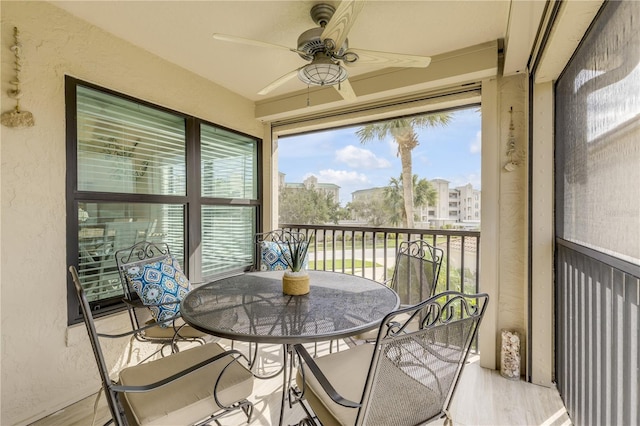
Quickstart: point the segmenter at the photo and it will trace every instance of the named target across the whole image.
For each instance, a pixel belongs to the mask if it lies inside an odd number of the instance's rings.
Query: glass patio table
[[[192,290],[181,303],[181,313],[184,320],[193,327],[211,335],[234,340],[257,343],[274,343],[284,345],[283,374],[283,393],[279,424],[282,424],[284,407],[289,380],[286,367],[294,344],[327,341],[351,336],[377,328],[386,314],[398,308],[399,296],[391,289],[382,284],[366,278],[334,272],[310,271],[310,293],[302,296],[289,296],[282,293],[282,271],[270,272],[253,272],[229,277],[203,285]]]

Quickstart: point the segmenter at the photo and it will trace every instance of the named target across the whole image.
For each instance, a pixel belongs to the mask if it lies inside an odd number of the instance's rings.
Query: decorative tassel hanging
[[[513,171],[520,165],[519,160],[519,154],[516,149],[516,139],[514,133],[515,128],[513,122],[513,106],[510,110],[510,115],[509,136],[507,146],[507,156],[509,160],[504,167],[505,170],[510,172]]]
[[[16,100],[16,105],[14,109],[3,113],[0,117],[0,121],[2,125],[13,128],[31,127],[35,125],[32,113],[27,111],[22,111],[20,108],[20,99],[22,96],[22,92],[20,88],[21,83],[20,78],[20,73],[22,65],[21,54],[21,45],[19,39],[19,32],[16,26],[14,28],[14,43],[11,47],[15,57],[14,63],[15,79],[11,81],[11,84],[15,86],[15,88],[7,91],[9,97]]]

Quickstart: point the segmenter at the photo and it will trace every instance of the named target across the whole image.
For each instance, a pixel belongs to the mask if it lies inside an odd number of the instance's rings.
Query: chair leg
[[[262,379],[269,379],[273,378],[277,376],[284,370],[285,366],[281,365],[275,372],[266,374],[260,374],[259,370],[261,366],[260,361],[266,359],[259,356],[259,344],[255,343],[251,344],[250,342],[249,351],[249,360],[248,367],[251,372],[255,378]],[[253,344],[255,349],[251,349]],[[262,366],[264,367],[264,363]]]
[[[241,408],[247,417],[247,423],[250,423],[253,412],[254,407],[252,403],[248,401],[244,402],[246,403],[241,403]]]
[[[170,354],[174,352],[173,351],[174,349],[172,344],[170,343],[163,343],[161,349],[160,348],[160,353],[161,357],[163,357],[168,356],[164,354],[164,349],[167,347],[171,348],[171,350]]]
[[[443,424],[443,426],[454,426],[454,425],[451,414],[447,409],[444,409],[445,418]]]
[[[92,420],[91,425],[92,426],[96,425],[95,424],[95,419],[96,421],[98,407],[101,395],[104,390],[105,389],[101,386],[99,391],[97,394],[96,399],[94,403]],[[112,418],[109,422],[109,423],[114,420]]]
[[[299,403],[303,409],[306,415],[306,417],[300,420],[297,426],[322,426],[322,425],[315,415],[307,405],[303,399],[297,399],[295,402]]]
[[[335,341],[336,345],[336,352],[339,352],[340,350],[340,341],[336,339],[337,340],[332,340],[329,343],[330,347],[329,348],[329,353],[333,353],[333,345],[334,341]]]

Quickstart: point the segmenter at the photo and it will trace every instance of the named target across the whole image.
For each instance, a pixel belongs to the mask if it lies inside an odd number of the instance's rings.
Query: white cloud
[[[351,201],[351,195],[354,191],[371,187],[372,184],[369,178],[364,174],[353,171],[326,169],[325,170],[321,170],[317,173],[309,173],[303,178],[305,178],[312,174],[316,176],[319,182],[326,183],[332,183],[339,186],[340,202],[342,206]]]
[[[477,131],[475,138],[470,144],[470,151],[472,154],[481,153],[482,140],[481,137],[481,131]]]
[[[364,184],[369,183],[368,177],[364,174],[353,171],[327,169],[321,170],[317,173],[310,173],[304,176],[305,178],[312,174],[318,177],[318,181],[324,183],[332,183],[342,187],[357,184]]]
[[[369,150],[357,147],[353,145],[348,145],[336,152],[336,160],[346,164],[350,167],[360,169],[373,169],[390,168],[392,164],[386,159],[377,157],[374,153]]]
[[[389,155],[394,156],[392,157],[397,157],[399,156],[398,151],[398,145],[396,141],[392,138],[387,138],[385,141],[389,151]]]
[[[465,175],[459,175],[455,176],[451,179],[446,179],[450,181],[450,188],[454,188],[466,185],[470,183],[474,189],[481,189],[481,177],[479,173],[469,173]]]

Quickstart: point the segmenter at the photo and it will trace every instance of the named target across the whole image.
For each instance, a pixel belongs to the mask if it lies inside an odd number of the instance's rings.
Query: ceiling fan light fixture
[[[337,63],[334,62],[329,58],[317,55],[311,63],[301,68],[298,72],[298,76],[301,81],[307,85],[328,86],[339,84],[348,78],[348,74],[346,70]]]

